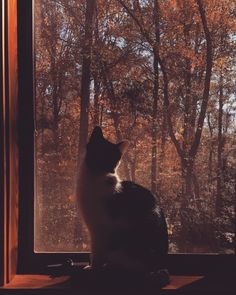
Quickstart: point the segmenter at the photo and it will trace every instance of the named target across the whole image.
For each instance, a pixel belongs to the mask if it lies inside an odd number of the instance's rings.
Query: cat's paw
[[[93,267],[90,265],[86,265],[83,269],[87,271],[93,270]]]
[[[86,265],[83,269],[87,271],[96,270],[100,270],[106,267],[107,264],[102,264],[104,265]]]

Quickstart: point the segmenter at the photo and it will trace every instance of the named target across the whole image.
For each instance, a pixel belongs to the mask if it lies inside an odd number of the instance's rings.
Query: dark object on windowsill
[[[70,259],[67,259],[64,263],[60,264],[50,265],[47,266],[47,274],[54,276],[70,275],[71,279],[70,283],[73,287],[86,288],[87,290],[88,286],[95,287],[101,290],[106,289],[121,289],[126,288],[139,290],[148,288],[157,290],[163,288],[170,282],[168,270],[164,269],[154,272],[147,273],[141,272],[131,271],[112,265],[104,265],[103,267],[94,269],[92,268],[86,268],[84,263],[74,262]]]
[[[88,263],[80,262],[74,262],[72,259],[68,258],[62,263],[55,264],[49,265],[47,265],[45,270],[42,272],[52,276],[56,276],[69,275],[69,276],[78,275],[84,268],[87,264]]]

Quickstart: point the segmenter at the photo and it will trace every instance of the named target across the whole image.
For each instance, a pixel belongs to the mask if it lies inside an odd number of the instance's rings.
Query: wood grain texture
[[[70,277],[66,276],[57,277],[53,277],[46,275],[16,275],[10,283],[1,288],[2,289],[33,289],[50,288],[54,287],[55,289],[60,288],[64,288],[68,287],[67,283]]]
[[[9,234],[8,249],[8,280],[10,281],[16,273],[17,265],[18,234],[18,210],[19,188],[19,183],[18,144],[18,140],[17,136],[18,132],[18,94],[17,49],[17,0],[8,0],[8,8],[7,12],[8,16],[8,95],[9,107],[8,111],[9,113],[8,117],[9,123],[9,147],[8,145],[9,153],[9,178],[8,182],[9,188],[8,190],[9,194],[8,198],[9,204],[8,208],[9,212],[8,221],[8,230]]]
[[[17,106],[18,96],[17,49],[17,0],[6,0],[2,2],[1,15],[2,19],[1,44],[2,48],[1,61],[1,87],[0,110],[1,119],[0,126],[0,137],[1,141],[0,146],[0,153],[1,158],[0,167],[1,178],[0,183],[0,232],[0,285],[8,283],[13,278],[16,273],[17,263],[18,233],[18,193],[19,189],[18,176],[18,142],[17,138],[18,128],[18,104]]]
[[[2,1],[2,6],[0,12],[0,16],[2,28],[0,31],[1,52],[0,69],[0,76],[1,74],[0,81],[0,285],[3,285],[6,280],[6,263],[5,259],[6,255],[5,256],[6,246],[6,240],[4,236],[6,232],[5,212],[6,210],[6,180],[5,175],[6,165],[5,158],[6,160],[5,153],[5,54],[4,41],[5,37],[4,30],[4,14],[5,12],[4,1]]]
[[[165,290],[174,290],[179,289],[186,286],[194,283],[204,278],[203,276],[171,276],[170,281],[170,282],[167,286],[162,289]]]

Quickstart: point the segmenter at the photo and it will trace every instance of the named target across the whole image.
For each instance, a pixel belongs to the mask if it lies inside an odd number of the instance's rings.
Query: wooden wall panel
[[[17,267],[18,231],[18,210],[19,188],[19,172],[18,139],[18,85],[17,58],[18,60],[17,51],[17,0],[8,0],[8,7],[7,11],[8,17],[8,84],[8,124],[9,128],[8,141],[9,144],[8,149],[9,153],[8,157],[9,173],[9,178],[8,183],[9,187],[8,192],[9,193],[8,200],[8,230],[9,234],[8,245],[8,282],[12,279],[16,273]]]
[[[5,34],[4,27],[5,19],[5,4],[2,0],[0,14],[1,24],[1,28],[0,39],[1,45],[0,76],[0,135],[0,285],[3,285],[6,281],[6,221],[6,174],[6,163],[5,134],[5,84]]]
[[[2,0],[1,19],[2,17],[1,45],[2,49],[1,60],[1,77],[0,120],[0,155],[1,159],[0,164],[0,236],[0,284],[6,284],[13,278],[16,273],[17,266],[18,232],[18,201],[19,189],[18,141],[17,137],[18,131],[18,107],[17,103],[18,99],[17,55],[17,0]]]

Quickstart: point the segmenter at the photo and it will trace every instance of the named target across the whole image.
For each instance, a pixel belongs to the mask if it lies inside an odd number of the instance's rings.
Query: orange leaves
[[[156,158],[158,188],[163,197],[163,204],[169,210],[170,224],[169,233],[174,235],[179,228],[174,221],[179,218],[178,214],[183,196],[183,183],[181,161],[171,140],[163,100],[164,92],[163,73],[160,67],[155,68],[153,60],[153,48],[158,49],[166,70],[169,94],[169,111],[174,135],[182,149],[188,150],[196,130],[202,99],[202,92],[204,81],[206,57],[206,39],[195,0],[160,0],[159,39],[156,32],[155,13],[152,0],[140,1],[140,8],[134,9],[132,1],[124,1],[135,15],[141,25],[116,1],[97,0],[97,13],[94,27],[92,65],[92,80],[90,84],[89,132],[95,123],[103,127],[104,135],[113,142],[120,141],[121,137],[130,141],[130,147],[119,169],[123,178],[132,179],[150,188],[153,143],[152,139],[154,111],[153,98],[158,93],[156,124],[157,124],[157,160]],[[46,1],[41,15],[41,7],[37,7],[36,36],[36,85],[37,89],[36,108],[36,117],[38,130],[37,139],[37,159],[39,183],[39,194],[48,201],[48,194],[54,203],[66,202],[65,208],[74,206],[76,201],[72,189],[73,178],[76,173],[76,162],[78,155],[78,136],[80,128],[80,91],[82,58],[84,6],[85,1],[69,1],[61,0],[63,12],[60,16],[60,10],[46,10],[56,1]],[[235,71],[233,33],[236,29],[234,0],[203,0],[207,20],[214,46],[214,65],[211,86],[211,94],[207,117],[202,127],[203,134],[197,155],[194,169],[200,183],[200,196],[212,205],[216,185],[212,182],[209,187],[209,173],[214,176],[216,164],[217,139],[219,75],[224,75],[224,130],[227,140],[233,140],[235,125],[232,114],[236,112],[232,109],[228,110],[233,98],[232,93],[233,72]],[[80,249],[87,249],[86,239],[79,242]],[[233,145],[226,142],[225,151],[229,152]],[[56,21],[55,27],[49,24]],[[170,213],[173,206],[176,212]],[[86,235],[84,229],[80,232]]]
[[[71,203],[75,203],[77,199],[75,195],[70,195],[69,194],[68,199]]]

